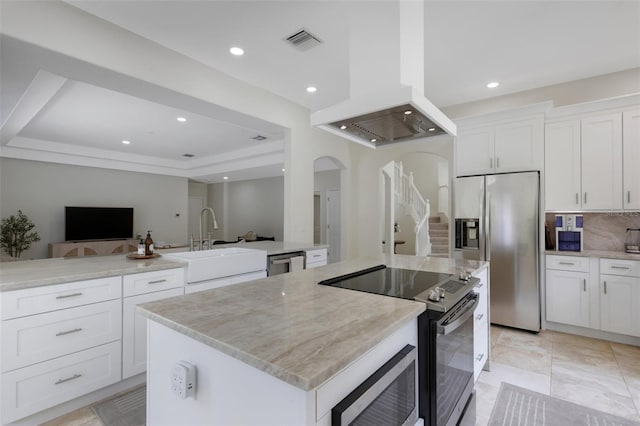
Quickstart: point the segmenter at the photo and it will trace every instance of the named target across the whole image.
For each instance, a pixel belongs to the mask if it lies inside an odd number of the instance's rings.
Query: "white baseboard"
[[[631,345],[640,346],[640,337],[636,337],[587,328],[580,327],[557,323],[547,321],[544,326],[547,329],[560,332],[577,335],[619,343]]]

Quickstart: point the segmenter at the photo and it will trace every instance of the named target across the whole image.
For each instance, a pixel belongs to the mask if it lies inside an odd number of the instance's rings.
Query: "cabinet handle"
[[[586,291],[586,279],[583,279],[583,291],[587,292]]]
[[[631,190],[627,191],[627,202],[630,203],[631,201],[631,191],[629,191]]]
[[[584,195],[584,204],[587,204],[587,192],[585,192]]]
[[[576,264],[572,262],[558,262],[559,265],[566,265],[573,266]]]
[[[320,257],[323,255],[317,254],[315,255],[314,255],[311,257],[318,258],[316,257]]]
[[[79,296],[83,294],[82,292],[77,292],[79,293],[75,293],[66,295],[61,295],[56,297],[56,299],[61,299],[73,297]]]
[[[71,334],[77,332],[82,331],[82,328],[78,328],[71,330],[57,333],[56,336],[61,336]]]
[[[631,267],[617,266],[614,265],[609,267],[612,269],[629,270],[630,268]]]
[[[81,374],[75,374],[72,376],[64,379],[60,379],[54,383],[56,384],[56,385],[73,380],[74,380],[81,377],[83,375]]]
[[[606,281],[602,282],[604,283],[604,293],[606,296],[607,292],[607,283]]]
[[[167,281],[166,279],[162,279],[162,280],[149,281],[148,284],[155,284],[162,283]]]
[[[576,205],[579,204],[579,195],[577,192],[575,195],[575,199],[576,201],[575,200]]]
[[[493,168],[493,158],[490,158],[490,169]]]
[[[499,157],[496,157],[496,167],[499,168],[500,166]]]
[[[484,282],[481,282],[477,284],[476,283],[475,288],[482,288],[484,286]]]
[[[481,320],[483,318],[484,314],[480,314],[476,315],[476,320]]]
[[[483,352],[482,354],[480,354],[476,357],[476,361],[480,362],[483,358],[484,356]]]

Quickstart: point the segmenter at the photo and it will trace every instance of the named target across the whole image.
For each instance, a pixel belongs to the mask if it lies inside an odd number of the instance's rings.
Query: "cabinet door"
[[[580,120],[548,124],[545,131],[545,211],[571,211],[581,209],[581,171]]]
[[[542,139],[542,128],[543,124],[541,119],[530,119],[496,126],[495,131],[495,171],[498,173],[518,171],[541,170],[543,140]]]
[[[165,299],[171,297],[178,296],[183,294],[183,288],[175,289],[129,297],[123,299],[123,337],[122,374],[124,379],[146,371],[146,363],[147,331],[146,317],[136,312],[136,305],[157,300]]]
[[[582,153],[582,202],[583,210],[622,209],[622,113],[615,113],[584,119],[582,120],[581,127],[582,141],[581,145]]]
[[[475,276],[481,280],[480,284],[473,290],[478,294],[479,300],[474,313],[474,381],[477,381],[482,369],[488,361],[490,355],[489,348],[489,344],[488,307],[488,271],[485,269]]]
[[[589,315],[589,302],[588,273],[556,270],[546,270],[546,315],[547,321],[586,327],[590,326]]]
[[[640,278],[636,277],[626,277],[600,274],[601,306],[601,330],[635,336],[640,336]]]
[[[481,174],[493,173],[495,169],[494,158],[494,131],[492,127],[484,127],[462,132],[458,135],[456,143],[457,155],[457,176],[461,176]]]
[[[624,189],[623,194],[623,204],[625,209],[640,210],[640,109],[635,110],[623,112],[623,185]]]

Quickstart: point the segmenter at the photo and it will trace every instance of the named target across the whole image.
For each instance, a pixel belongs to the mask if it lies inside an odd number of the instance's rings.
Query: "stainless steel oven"
[[[426,424],[437,426],[457,425],[463,418],[466,413],[465,409],[470,401],[474,387],[473,336],[473,313],[478,301],[477,293],[470,293],[445,314],[428,311],[419,316],[419,349],[420,365],[427,365],[426,369],[420,369],[420,383],[427,384],[420,389],[422,401],[429,402],[420,406],[420,417],[424,418]],[[475,409],[467,408],[470,416],[475,416]]]
[[[331,420],[331,426],[414,426],[417,420],[417,378],[416,347],[407,344],[403,349],[381,367],[332,409]]]

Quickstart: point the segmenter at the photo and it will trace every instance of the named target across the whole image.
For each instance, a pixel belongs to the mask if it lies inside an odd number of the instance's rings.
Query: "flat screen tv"
[[[133,237],[133,208],[111,207],[75,207],[65,206],[65,240],[70,241],[93,240],[124,239]]]

